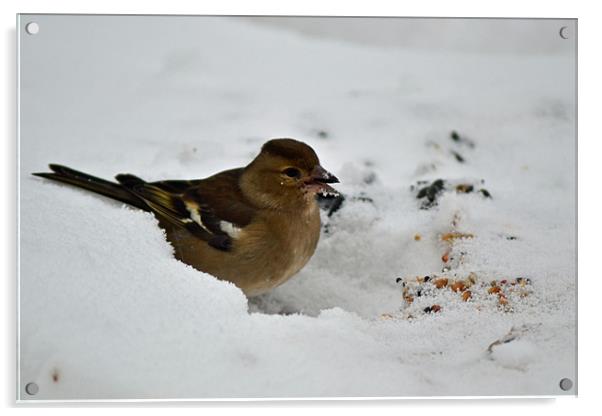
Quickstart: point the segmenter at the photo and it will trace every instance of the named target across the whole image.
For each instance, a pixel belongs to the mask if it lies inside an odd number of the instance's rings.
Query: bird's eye
[[[289,177],[294,178],[298,178],[302,175],[301,174],[300,170],[291,167],[284,170],[283,173],[284,174]]]

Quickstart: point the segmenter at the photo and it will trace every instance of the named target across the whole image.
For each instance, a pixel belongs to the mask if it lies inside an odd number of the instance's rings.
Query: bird
[[[320,236],[321,223],[317,195],[334,197],[340,194],[330,184],[339,183],[338,178],[322,167],[315,151],[304,142],[289,138],[279,138],[266,141],[257,156],[247,166],[223,171],[203,179],[148,182],[131,174],[117,174],[114,183],[58,164],[49,164],[50,172],[32,173],[36,176],[85,189],[154,214],[173,249],[175,258],[198,270],[234,284],[248,297],[259,296],[286,282],[306,265],[315,252]]]

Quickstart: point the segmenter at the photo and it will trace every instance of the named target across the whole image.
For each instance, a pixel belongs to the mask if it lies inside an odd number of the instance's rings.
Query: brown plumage
[[[130,174],[116,175],[117,183],[108,181],[59,165],[49,165],[53,173],[34,173],[34,175],[80,187],[154,213],[164,229],[178,259],[198,269],[235,284],[249,296],[259,295],[285,282],[305,265],[314,253],[320,234],[320,217],[316,197],[316,193],[337,193],[327,184],[339,182],[337,178],[323,169],[313,149],[304,143],[291,139],[274,139],[265,143],[257,157],[246,167],[224,171],[207,178],[198,180],[170,180],[148,183]]]

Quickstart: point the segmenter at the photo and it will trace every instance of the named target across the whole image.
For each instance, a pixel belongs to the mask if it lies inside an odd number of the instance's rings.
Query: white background
[[[442,16],[564,17],[579,18],[579,186],[580,191],[579,202],[579,275],[580,279],[579,302],[579,399],[490,401],[439,400],[435,401],[333,402],[324,403],[296,402],[294,411],[301,413],[323,406],[329,413],[347,407],[346,412],[365,413],[370,406],[389,413],[430,411],[469,414],[505,414],[516,411],[519,406],[531,412],[555,414],[596,409],[599,364],[597,334],[597,295],[599,288],[597,269],[594,264],[598,239],[597,170],[598,147],[595,140],[600,137],[597,122],[599,118],[598,102],[600,69],[598,48],[600,17],[591,9],[565,2],[504,2],[503,6],[484,6],[477,2],[459,1],[448,4],[444,2],[422,2],[418,5],[401,5],[394,7],[383,2],[333,2],[306,1],[293,4],[273,1],[233,2],[205,2],[201,5],[183,1],[155,2],[122,1],[110,1],[84,6],[75,1],[54,1],[50,4],[40,1],[4,2],[2,6],[2,21],[4,33],[4,54],[3,77],[5,89],[2,114],[5,133],[3,142],[5,203],[3,204],[5,237],[2,241],[3,263],[6,267],[4,275],[4,310],[3,375],[2,382],[3,405],[14,407],[15,389],[15,184],[15,25],[15,14],[19,12],[38,13],[76,13],[231,14],[272,14]],[[251,407],[253,412],[283,411],[277,408],[291,403],[235,403],[231,404],[201,404],[223,412],[229,407],[236,408]],[[57,407],[49,410],[56,412],[74,411]]]

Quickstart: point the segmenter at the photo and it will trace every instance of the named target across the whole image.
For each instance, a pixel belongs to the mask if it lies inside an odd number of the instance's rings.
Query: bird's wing
[[[143,200],[153,212],[159,215],[173,225],[186,229],[212,246],[221,250],[230,250],[232,243],[232,239],[235,239],[242,228],[251,222],[255,214],[255,209],[247,203],[238,186],[238,181],[242,168],[223,172],[203,180],[183,181],[164,181],[148,183],[132,175],[118,175],[117,180],[131,192]]]

